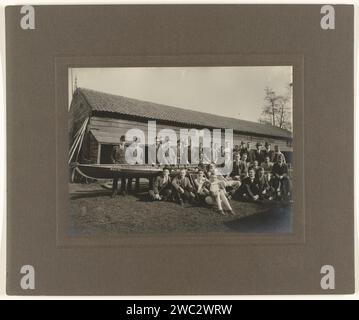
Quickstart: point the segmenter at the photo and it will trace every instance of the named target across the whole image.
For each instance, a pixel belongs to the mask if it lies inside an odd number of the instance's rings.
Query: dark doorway
[[[112,155],[112,150],[115,145],[113,144],[101,144],[101,149],[100,164],[112,164],[111,153]]]

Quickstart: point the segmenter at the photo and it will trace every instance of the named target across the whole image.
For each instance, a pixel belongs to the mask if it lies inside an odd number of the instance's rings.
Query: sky
[[[69,69],[69,97],[71,97],[75,79],[77,77],[77,86],[95,90],[163,104],[235,118],[257,122],[261,114],[264,103],[264,89],[269,86],[278,94],[287,94],[288,86],[292,81],[292,66],[236,66],[234,67],[166,67],[112,68],[75,68]]]

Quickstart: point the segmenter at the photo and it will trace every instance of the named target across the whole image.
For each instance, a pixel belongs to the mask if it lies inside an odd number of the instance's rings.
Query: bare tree
[[[259,120],[259,122],[269,124],[285,129],[290,130],[292,129],[291,122],[291,110],[290,106],[291,102],[291,86],[288,86],[288,92],[286,96],[277,95],[271,88],[267,87],[265,89],[265,96],[264,101],[265,101],[262,112],[262,116]]]

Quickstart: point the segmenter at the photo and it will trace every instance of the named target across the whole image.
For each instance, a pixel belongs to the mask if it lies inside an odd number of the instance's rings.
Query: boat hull
[[[128,165],[116,164],[110,165],[100,164],[78,164],[74,167],[80,174],[86,177],[94,179],[110,179],[126,177],[132,177],[134,178],[139,177],[148,178],[158,176],[162,172],[162,168],[143,165]]]

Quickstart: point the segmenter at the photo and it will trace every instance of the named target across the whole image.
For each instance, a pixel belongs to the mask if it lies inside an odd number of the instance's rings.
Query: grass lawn
[[[183,210],[177,203],[169,202],[147,202],[145,187],[142,183],[139,194],[132,194],[125,197],[120,195],[114,198],[110,198],[111,190],[103,188],[98,182],[90,184],[69,184],[71,198],[70,202],[71,226],[71,233],[75,235],[85,235],[106,236],[130,233],[152,233],[187,232],[213,232],[278,233],[287,233],[291,231],[292,219],[292,205],[288,203],[270,202],[247,203],[231,200],[231,204],[236,214],[223,216],[216,212],[215,208],[210,207],[196,206],[186,204]]]

